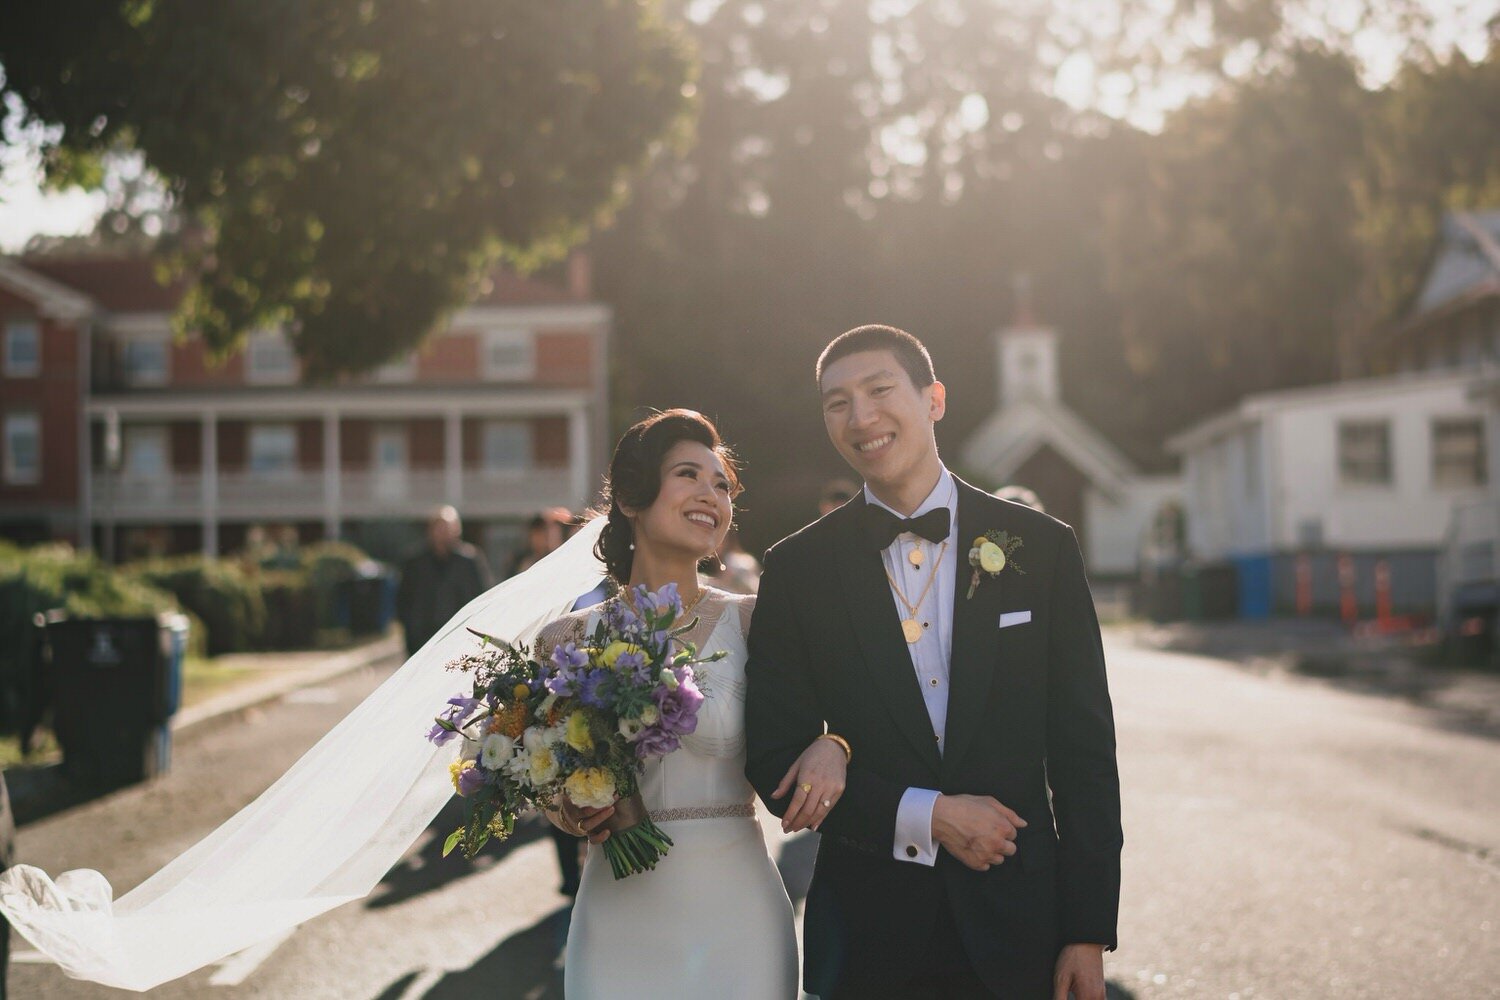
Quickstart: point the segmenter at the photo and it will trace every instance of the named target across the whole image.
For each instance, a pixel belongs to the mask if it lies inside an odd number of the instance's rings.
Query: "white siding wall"
[[[1169,501],[1181,502],[1183,493],[1182,480],[1174,475],[1133,479],[1119,503],[1113,502],[1091,487],[1085,491],[1085,523],[1088,527],[1086,560],[1091,575],[1133,575],[1137,572],[1138,554],[1143,537],[1150,527],[1158,510]]]
[[[1330,547],[1435,547],[1441,542],[1455,505],[1484,498],[1486,488],[1440,488],[1433,484],[1433,424],[1440,419],[1484,417],[1483,406],[1469,401],[1463,384],[1455,382],[1348,398],[1338,398],[1287,409],[1274,418],[1280,443],[1282,508],[1275,541],[1279,548],[1295,548],[1300,524],[1322,519],[1324,544]],[[1338,425],[1342,420],[1390,420],[1392,480],[1389,486],[1352,486],[1339,482]]]
[[[1485,498],[1488,487],[1444,488],[1433,484],[1433,425],[1438,419],[1485,418],[1484,405],[1467,400],[1467,380],[1420,378],[1403,385],[1400,379],[1371,383],[1370,392],[1347,384],[1331,385],[1325,393],[1308,392],[1253,402],[1249,427],[1263,432],[1259,445],[1253,444],[1244,425],[1184,453],[1189,546],[1202,559],[1303,548],[1315,534],[1327,548],[1436,548],[1445,533],[1453,506]],[[1389,421],[1391,482],[1386,486],[1351,485],[1340,482],[1338,438],[1341,421]],[[1489,440],[1485,446],[1493,456],[1497,442]],[[1496,467],[1491,462],[1486,472],[1493,479]]]

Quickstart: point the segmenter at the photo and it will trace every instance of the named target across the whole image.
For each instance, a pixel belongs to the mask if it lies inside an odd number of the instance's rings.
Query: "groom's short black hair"
[[[823,375],[828,366],[845,356],[866,351],[889,350],[919,390],[936,382],[935,371],[928,351],[919,339],[903,330],[888,325],[870,324],[857,327],[842,333],[828,344],[818,358],[815,369],[815,379],[820,388]]]

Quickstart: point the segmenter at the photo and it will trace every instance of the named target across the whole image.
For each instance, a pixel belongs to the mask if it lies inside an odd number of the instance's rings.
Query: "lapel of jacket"
[[[888,708],[897,728],[936,777],[940,767],[936,739],[904,637],[879,550],[873,548],[859,527],[859,512],[864,502],[856,500],[847,506],[839,540],[835,547],[836,575],[847,605],[867,676],[873,688]]]
[[[1003,506],[959,480],[957,555],[949,671],[950,679],[944,763],[951,766],[959,760],[985,722],[984,711],[999,661],[1000,635],[997,622],[1013,574],[1004,572],[994,578],[983,575],[972,599],[967,597],[973,571],[967,557],[973,541],[991,529],[1005,528]]]

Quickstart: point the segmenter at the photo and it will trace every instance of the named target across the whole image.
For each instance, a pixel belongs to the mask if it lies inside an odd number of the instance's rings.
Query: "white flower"
[[[531,752],[522,748],[517,750],[509,760],[505,762],[502,768],[506,775],[517,781],[526,782],[529,778],[531,762]]]
[[[675,691],[679,686],[679,682],[674,672],[668,668],[664,668],[661,672],[659,679],[669,690]]]
[[[546,732],[545,727],[531,726],[524,731],[522,739],[526,749],[534,753],[547,745]]]
[[[543,737],[545,745],[554,749],[560,743],[564,742],[566,733],[566,723],[561,722],[546,728],[543,732]]]
[[[621,735],[629,742],[633,742],[638,739],[644,728],[643,721],[639,719],[625,718],[621,718],[618,725],[618,729]]]
[[[654,725],[659,719],[659,709],[654,705],[648,705],[640,712],[640,722],[646,726]],[[676,685],[671,685],[675,688]]]
[[[484,767],[490,770],[497,770],[509,759],[515,750],[515,742],[509,737],[502,733],[493,733],[486,736],[481,743],[480,760]]]
[[[558,776],[559,765],[555,756],[549,747],[544,746],[530,753],[529,776],[533,786],[542,786],[554,780]]]

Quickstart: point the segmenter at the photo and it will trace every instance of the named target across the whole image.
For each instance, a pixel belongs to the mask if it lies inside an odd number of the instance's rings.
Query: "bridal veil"
[[[118,901],[105,877],[95,870],[66,871],[55,880],[36,867],[20,864],[0,875],[0,910],[23,937],[73,977],[142,992],[277,935],[340,904],[367,896],[452,796],[447,767],[455,749],[434,747],[424,736],[449,696],[468,693],[468,678],[444,670],[445,662],[476,647],[467,627],[520,642],[530,641],[540,626],[568,611],[576,598],[596,585],[605,573],[592,551],[605,519],[599,518],[529,570],[476,598],[256,800]]]

